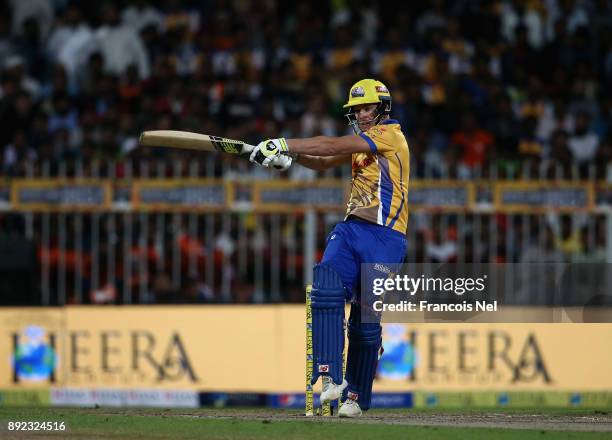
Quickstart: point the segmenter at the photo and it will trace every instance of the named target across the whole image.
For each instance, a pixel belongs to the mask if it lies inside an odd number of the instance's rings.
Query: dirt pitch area
[[[58,439],[77,440],[193,440],[197,439],[226,440],[311,440],[315,438],[333,438],[337,440],[373,439],[398,440],[412,439],[449,440],[612,440],[612,413],[608,410],[564,409],[520,410],[516,409],[496,410],[372,410],[362,419],[346,419],[315,417],[305,417],[302,411],[240,408],[164,409],[142,408],[67,408],[55,407],[31,408],[1,407],[0,412],[0,438],[9,440],[54,440]],[[67,428],[62,432],[15,432],[8,429],[9,421],[62,421]]]
[[[504,413],[500,411],[448,411],[444,412],[404,410],[374,410],[367,412],[363,418],[350,420],[334,418],[326,418],[317,416],[310,418],[305,417],[301,412],[293,411],[254,409],[204,409],[195,411],[175,412],[173,416],[219,420],[287,421],[308,420],[315,422],[380,424],[418,426],[489,428],[542,430],[547,431],[583,431],[612,432],[612,412],[595,410],[589,411],[576,411],[576,414],[567,414],[572,410],[561,410],[544,413],[536,411],[523,410]],[[164,415],[163,411],[156,414],[143,411],[142,416]]]

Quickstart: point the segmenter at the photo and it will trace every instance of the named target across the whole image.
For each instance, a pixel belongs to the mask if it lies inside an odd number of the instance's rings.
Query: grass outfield
[[[125,439],[311,439],[319,438],[348,439],[368,439],[487,440],[578,439],[583,440],[612,439],[612,416],[609,412],[597,410],[535,410],[481,411],[381,410],[368,412],[368,417],[357,421],[338,419],[305,418],[297,411],[238,409],[200,409],[178,410],[102,408],[91,409],[75,408],[14,408],[0,407],[0,438],[10,438]],[[7,432],[7,421],[38,421],[64,421],[68,429],[63,432]],[[518,422],[514,430],[512,426],[496,427],[455,427],[453,421],[474,420],[485,425],[496,426],[496,419],[506,423],[509,419],[533,421],[535,417],[542,422],[542,427],[535,429],[524,429],[530,425]],[[567,422],[570,430],[562,430]],[[442,427],[436,420],[442,421]]]

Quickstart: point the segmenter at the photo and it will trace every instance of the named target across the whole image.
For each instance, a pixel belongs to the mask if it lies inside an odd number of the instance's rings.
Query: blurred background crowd
[[[119,178],[142,175],[275,178],[315,178],[317,174],[296,166],[284,175],[250,166],[244,159],[212,154],[202,155],[158,149],[137,150],[137,135],[145,129],[179,129],[220,135],[255,143],[266,138],[349,134],[342,107],[351,84],[360,78],[375,77],[386,83],[393,96],[392,114],[401,124],[410,144],[412,178],[612,180],[612,0],[412,1],[389,5],[373,1],[183,0],[88,2],[64,0],[1,0],[0,5],[0,175],[5,177],[76,175]],[[49,215],[47,236],[43,241],[44,219],[3,212],[0,216],[1,231],[32,238],[39,263],[46,260],[49,302],[57,303],[63,285],[67,302],[162,302],[301,300],[303,218],[262,217],[262,231],[249,213],[235,217],[227,226],[221,217],[174,220],[168,213],[142,221],[135,217],[126,222],[101,217],[96,225],[99,242],[92,245],[93,216],[84,215],[80,220]],[[411,261],[605,261],[606,228],[603,216],[477,215],[456,216],[443,214],[412,217],[408,255]],[[252,273],[258,254],[283,263],[279,275]],[[326,215],[317,228],[319,254],[330,225],[342,217]],[[70,272],[63,282],[54,278],[53,266],[61,265]],[[213,278],[204,279],[206,261],[218,260]],[[124,274],[132,263],[123,261],[133,252],[133,280]],[[325,175],[349,178],[349,167]],[[280,240],[277,255],[269,249],[275,233]],[[72,281],[81,278],[77,293]]]
[[[356,78],[377,77],[386,82],[393,95],[393,113],[409,137],[413,161],[418,165],[429,164],[435,177],[446,164],[449,174],[467,178],[492,161],[511,174],[521,162],[534,163],[529,172],[547,173],[550,163],[587,165],[595,163],[598,174],[612,179],[606,166],[612,156],[612,6],[609,0],[413,1],[388,7],[373,1],[331,1],[327,2],[142,0],[92,3],[63,0],[0,1],[1,119],[2,174],[23,175],[25,161],[90,161],[94,159],[122,160],[134,149],[137,134],[146,127],[188,129],[255,141],[272,136],[338,135],[347,132],[341,104],[346,100],[348,88]],[[415,166],[416,176],[425,172],[425,166]]]

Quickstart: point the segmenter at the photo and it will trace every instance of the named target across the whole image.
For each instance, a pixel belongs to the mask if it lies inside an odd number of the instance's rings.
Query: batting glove
[[[273,159],[288,151],[288,147],[285,138],[278,138],[276,139],[269,139],[259,143],[255,149],[251,152],[250,161],[265,167],[268,167]]]
[[[285,154],[281,154],[281,155],[275,157],[270,163],[271,166],[280,171],[285,171],[289,169],[292,164],[293,160],[294,159],[290,156]]]

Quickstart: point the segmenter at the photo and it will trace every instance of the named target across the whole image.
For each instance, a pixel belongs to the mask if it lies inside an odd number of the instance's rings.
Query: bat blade
[[[177,148],[204,151],[219,151],[231,154],[249,154],[253,147],[241,141],[215,136],[184,131],[166,130],[154,130],[141,133],[139,140],[140,146],[148,146]]]

